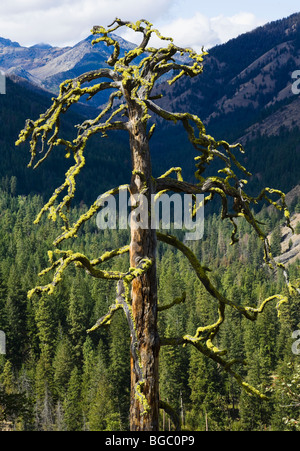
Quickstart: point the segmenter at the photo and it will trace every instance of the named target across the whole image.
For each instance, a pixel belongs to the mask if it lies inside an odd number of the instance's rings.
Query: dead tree
[[[50,295],[62,278],[66,268],[72,264],[84,269],[93,277],[117,282],[117,295],[107,314],[92,327],[89,332],[109,323],[117,310],[122,309],[126,315],[131,334],[131,393],[130,426],[133,431],[154,431],[159,429],[159,407],[171,414],[179,429],[179,421],[169,405],[159,398],[159,384],[158,363],[160,346],[191,345],[221,366],[250,394],[265,398],[264,394],[247,384],[232,367],[241,362],[226,360],[226,351],[216,348],[214,340],[225,318],[226,308],[233,308],[249,320],[254,321],[269,301],[276,299],[280,303],[286,300],[280,295],[275,295],[267,299],[256,308],[240,306],[220,293],[209,278],[209,271],[197,259],[189,247],[170,234],[164,234],[151,228],[131,227],[131,241],[128,245],[91,259],[81,253],[61,250],[59,245],[68,239],[74,237],[82,225],[100,211],[107,196],[119,193],[121,189],[127,189],[136,208],[145,197],[148,201],[148,217],[151,218],[151,196],[169,192],[192,194],[203,194],[205,205],[219,195],[222,202],[221,218],[230,220],[233,226],[232,243],[237,242],[238,225],[236,219],[242,217],[251,225],[263,243],[266,263],[274,264],[266,235],[252,212],[252,206],[264,199],[284,212],[289,224],[289,215],[282,192],[265,188],[256,199],[243,190],[246,180],[240,180],[235,171],[243,172],[245,177],[251,176],[238,161],[237,155],[244,150],[240,144],[231,145],[222,140],[218,141],[209,135],[199,117],[190,113],[173,113],[162,108],[154,101],[160,96],[153,96],[152,92],[158,81],[169,74],[170,86],[182,77],[194,77],[202,73],[205,52],[198,54],[192,50],[176,46],[171,38],[162,37],[146,19],[133,23],[117,19],[106,29],[95,25],[92,31],[97,36],[93,44],[103,41],[113,50],[106,67],[91,71],[61,84],[59,94],[50,108],[35,121],[27,120],[24,130],[20,134],[18,144],[30,138],[31,158],[29,166],[38,167],[57,146],[64,146],[67,157],[73,156],[74,163],[67,172],[65,180],[41,210],[35,222],[38,223],[42,215],[47,212],[53,221],[59,216],[63,222],[63,233],[54,240],[54,251],[49,251],[50,267],[44,270],[40,275],[55,271],[51,283],[34,288],[29,294],[46,292]],[[199,280],[215,300],[219,318],[215,323],[198,328],[193,336],[188,335],[165,339],[158,334],[157,317],[159,311],[185,301],[185,296],[168,306],[159,307],[157,296],[156,255],[157,239],[180,250],[188,260]],[[95,201],[84,215],[70,226],[68,219],[68,209],[75,192],[75,180],[85,163],[85,149],[87,141],[95,134],[105,136],[112,130],[128,131],[132,163],[132,174],[131,183],[108,191]],[[155,116],[168,121],[182,124],[189,140],[196,150],[196,183],[189,183],[183,180],[181,168],[174,167],[156,179],[152,175],[149,143],[156,127]],[[77,136],[72,142],[60,136],[60,117],[75,103],[88,95],[88,100],[100,92],[110,90],[109,101],[98,116],[79,124]],[[141,34],[141,44],[121,56],[120,45],[112,33],[122,27],[127,27]],[[130,254],[130,267],[126,273],[102,270],[101,263],[125,253]],[[205,176],[205,170],[215,159],[224,165],[215,176]],[[168,44],[164,47],[154,48],[148,44],[153,33]],[[279,196],[277,201],[270,199],[270,193]],[[194,204],[194,211],[200,206]]]

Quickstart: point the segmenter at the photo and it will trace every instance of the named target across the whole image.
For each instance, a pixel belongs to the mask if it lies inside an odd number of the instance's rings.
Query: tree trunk
[[[135,279],[132,284],[132,309],[137,339],[139,344],[138,353],[140,359],[139,363],[144,381],[140,387],[145,402],[142,402],[136,391],[137,384],[141,382],[134,365],[134,358],[131,354],[131,392],[130,427],[132,431],[157,431],[159,427],[159,379],[158,372],[159,340],[157,328],[157,290],[156,267],[156,231],[151,229],[150,219],[151,207],[151,195],[153,191],[151,164],[148,138],[146,132],[146,126],[142,123],[140,115],[136,107],[130,115],[130,143],[133,166],[133,173],[131,183],[131,201],[134,202],[134,197],[142,193],[148,204],[146,215],[148,221],[147,228],[137,228],[131,219],[131,232],[130,263],[131,267],[136,267],[143,258],[148,258],[152,260],[152,265],[146,273]]]

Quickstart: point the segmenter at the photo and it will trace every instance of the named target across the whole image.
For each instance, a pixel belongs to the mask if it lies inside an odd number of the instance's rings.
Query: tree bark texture
[[[156,231],[149,226],[145,228],[137,228],[131,223],[130,265],[135,268],[143,258],[149,258],[152,262],[150,269],[145,273],[133,280],[132,287],[132,310],[137,339],[139,345],[138,352],[143,380],[141,390],[145,403],[137,396],[136,389],[140,376],[135,369],[134,357],[131,352],[131,392],[130,427],[132,431],[157,431],[159,427],[159,376],[158,371],[159,349],[159,340],[157,326],[157,289],[156,266]],[[148,204],[147,218],[151,219],[151,195],[153,191],[149,145],[145,124],[141,121],[138,109],[134,108],[130,117],[130,143],[133,166],[133,173],[130,187],[132,203],[134,202],[133,197],[143,193],[143,199],[147,198]]]

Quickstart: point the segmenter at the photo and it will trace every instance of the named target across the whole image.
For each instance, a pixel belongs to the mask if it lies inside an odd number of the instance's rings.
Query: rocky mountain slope
[[[247,150],[241,161],[253,174],[250,186],[255,195],[264,186],[271,186],[289,192],[286,200],[300,199],[299,185],[300,149],[300,96],[292,92],[293,73],[300,68],[300,14],[269,24],[212,49],[205,61],[203,75],[194,79],[182,79],[171,87],[165,82],[158,89],[165,95],[159,104],[173,111],[187,111],[199,114],[211,135],[231,141],[241,141]],[[56,154],[38,173],[27,170],[28,156],[23,150],[14,149],[14,142],[27,117],[37,117],[51,103],[51,97],[63,80],[74,77],[88,70],[103,67],[111,51],[104,44],[90,45],[94,37],[90,36],[73,47],[54,48],[46,44],[40,44],[27,48],[7,39],[0,38],[0,68],[7,73],[7,96],[0,96],[0,187],[6,188],[12,175],[17,177],[18,194],[38,193],[48,196],[61,181],[66,167],[65,160]],[[78,201],[90,202],[108,187],[124,182],[130,175],[130,162],[127,139],[112,134],[109,140],[94,140],[90,147],[87,165],[78,186]],[[194,151],[190,146],[183,130],[161,123],[151,142],[154,173],[158,175],[173,166],[182,166],[186,180],[194,174]],[[291,235],[289,230],[282,229],[282,255],[278,258],[285,263],[294,262],[300,255],[299,235]],[[103,99],[95,97],[93,107],[79,107],[70,119],[66,119],[66,130],[71,133],[73,122],[80,123],[83,117],[92,116]],[[133,45],[119,38],[123,53]],[[299,221],[299,213],[292,218],[294,227]],[[99,178],[99,166],[102,172]]]
[[[275,257],[275,260],[286,265],[292,264],[293,263],[300,259],[300,214],[299,210],[300,202],[300,185],[298,185],[286,195],[286,202],[292,212],[294,210],[293,205],[295,206],[297,202],[298,207],[291,217],[291,225],[294,230],[294,234],[291,229],[284,224],[280,228],[280,234],[281,238],[280,247],[280,251],[279,255]],[[271,209],[274,207],[269,207],[267,208]],[[270,234],[269,238],[272,239]]]
[[[157,88],[165,95],[159,102],[162,106],[174,111],[187,111],[198,114],[204,122],[210,135],[233,142],[240,141],[245,145],[246,153],[239,159],[253,174],[251,185],[254,194],[264,186],[272,186],[288,192],[299,183],[300,151],[300,96],[292,93],[293,73],[300,69],[300,13],[266,25],[210,50],[205,60],[203,74],[195,79],[182,79],[171,87],[165,82]],[[40,44],[27,48],[7,39],[0,38],[0,69],[4,70],[16,83],[23,86],[26,80],[26,88],[36,92],[39,87],[37,99],[42,95],[42,89],[56,93],[59,85],[65,79],[77,76],[85,71],[103,66],[111,51],[105,44],[90,45],[94,37],[90,36],[73,47],[55,48],[45,44]],[[182,166],[187,179],[194,174],[194,153],[183,130],[164,124],[155,133],[151,144],[154,170],[157,175],[175,165]],[[118,38],[123,52],[132,47],[130,43]],[[94,107],[100,105],[103,99],[94,97]],[[14,109],[13,114],[23,115],[21,111]],[[17,95],[21,95],[21,90],[14,90]],[[15,104],[21,103],[16,97]],[[41,105],[40,112],[45,111]]]
[[[273,22],[229,41],[228,43],[215,47],[209,51],[209,56],[205,58],[203,75],[191,80],[187,79],[181,80],[180,85],[169,88],[165,84],[165,91],[166,95],[162,103],[174,109],[183,111],[187,103],[192,106],[196,113],[208,124],[213,124],[222,117],[237,111],[274,110],[274,106],[293,97],[292,89],[292,73],[300,68],[300,13],[292,15],[288,18]],[[248,113],[250,126],[252,119]],[[193,96],[192,104],[190,99],[192,92]]]
[[[219,139],[225,139],[230,142],[242,142],[246,151],[241,160],[253,175],[251,182],[253,193],[265,186],[272,186],[289,191],[300,182],[299,172],[300,162],[300,95],[293,93],[292,87],[296,80],[292,76],[300,67],[300,14],[295,14],[287,18],[263,26],[210,50],[204,62],[204,70],[202,75],[193,79],[181,79],[179,83],[171,87],[166,83],[159,88],[165,95],[159,102],[164,108],[174,111],[187,111],[198,114],[206,126],[208,133]],[[165,154],[166,166],[171,162],[170,153],[177,164],[187,168],[189,174],[193,165],[188,166],[188,160],[181,150],[185,132],[173,132],[174,138],[167,150],[162,137],[168,132],[164,128],[156,141],[157,155]],[[190,147],[189,152],[194,152]]]
[[[284,227],[281,230],[282,235],[281,250],[281,255],[275,259],[279,261],[279,262],[284,264],[284,265],[293,263],[300,259],[300,233],[292,233],[291,229]],[[300,224],[300,213],[296,213],[292,218],[291,224],[294,229],[297,230],[297,224]]]
[[[98,43],[95,47],[91,43],[95,36],[90,36],[72,47],[57,48],[46,44],[40,44],[30,47],[23,47],[18,44],[7,39],[0,39],[0,68],[8,74],[14,74],[24,78],[33,83],[43,88],[53,92],[57,92],[59,84],[66,79],[75,77],[86,71],[105,66],[106,61],[111,53],[104,43]],[[126,41],[119,37],[115,36],[121,46],[121,54],[134,46]]]

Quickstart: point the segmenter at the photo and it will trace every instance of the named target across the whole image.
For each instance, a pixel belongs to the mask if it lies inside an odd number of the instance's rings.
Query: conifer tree
[[[1,268],[0,269],[0,312],[2,312],[2,314],[0,316],[0,330],[4,331],[5,329],[5,317],[4,313],[5,309],[5,304],[7,292],[7,287],[5,283]]]
[[[275,426],[275,430],[282,431],[300,431],[300,365],[296,360],[288,362],[284,362],[278,370],[278,372],[274,376],[273,393],[274,391],[275,405],[273,419]]]
[[[128,428],[128,405],[130,405],[130,355],[128,351],[130,344],[130,339],[126,322],[123,316],[116,314],[114,322],[111,326],[110,331],[110,350],[109,354],[110,358],[110,362],[109,369],[111,385],[111,393],[112,393],[116,403],[115,408],[120,415],[123,426]]]
[[[43,295],[39,300],[36,311],[35,316],[36,324],[37,326],[41,352],[47,358],[49,362],[53,356],[53,354],[55,343],[55,330],[53,318],[53,306],[52,308],[53,299],[49,298],[50,297]]]
[[[64,336],[61,336],[58,341],[56,348],[56,350],[52,364],[54,371],[53,379],[55,386],[55,391],[60,400],[63,400],[65,396],[72,371],[74,367],[74,362],[76,362],[73,355],[73,350],[72,345],[68,337]]]
[[[71,374],[64,404],[64,409],[65,413],[64,418],[66,425],[68,431],[74,432],[82,430],[83,421],[83,417],[81,399],[81,378],[77,367],[75,367]]]
[[[281,253],[281,239],[282,239],[280,226],[278,224],[274,230],[271,237],[271,248],[274,255],[275,256],[279,256]]]
[[[48,355],[42,353],[36,365],[35,380],[35,412],[36,430],[43,431],[53,431],[54,427],[54,404],[53,397],[54,393],[53,380],[53,369]]]
[[[20,280],[18,276],[18,272],[16,267],[12,267],[9,276],[7,284],[7,294],[5,310],[6,310],[6,328],[8,356],[13,364],[17,367],[20,368],[22,364],[22,360],[25,354],[26,338],[26,292],[22,289]]]
[[[74,284],[71,289],[69,303],[69,313],[68,317],[69,329],[69,334],[72,341],[73,353],[75,361],[79,364],[81,360],[82,356],[83,343],[84,343],[86,336],[87,323],[87,319],[85,313],[84,299],[76,284]]]

